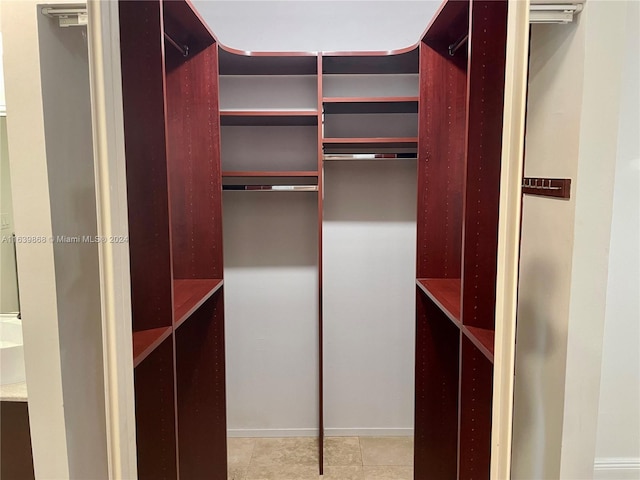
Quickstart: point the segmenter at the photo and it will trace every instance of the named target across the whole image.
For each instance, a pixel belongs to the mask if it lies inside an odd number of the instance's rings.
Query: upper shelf
[[[323,57],[322,62],[323,74],[395,74],[418,73],[419,69],[419,52],[417,48],[406,53],[395,55],[371,56],[355,56],[328,55]]]
[[[219,71],[220,75],[315,75],[317,72],[317,56],[313,55],[264,56],[255,56],[239,55],[225,51],[224,49],[219,49]]]
[[[161,327],[133,332],[133,358],[134,368],[138,365],[171,334],[172,328],[170,327]]]
[[[464,325],[462,331],[483,354],[489,361],[493,363],[494,357],[494,348],[495,334],[494,330],[475,327]]]
[[[420,288],[447,316],[455,324],[460,328],[461,322],[461,279],[425,278],[422,279],[417,279],[416,283]]]
[[[188,317],[222,286],[224,280],[218,279],[174,279],[173,284],[174,308],[174,328],[178,328]]]
[[[323,138],[323,145],[333,150],[337,147],[350,148],[348,149],[357,148],[362,149],[362,152],[369,149],[382,148],[397,148],[416,147],[418,141],[417,137],[375,137],[371,138]]]
[[[323,99],[324,107],[324,113],[329,114],[350,114],[389,113],[418,113],[418,105],[419,97],[415,96],[406,96],[402,97],[326,97]]]
[[[314,110],[220,110],[221,126],[310,126],[317,125],[318,121],[318,111]]]

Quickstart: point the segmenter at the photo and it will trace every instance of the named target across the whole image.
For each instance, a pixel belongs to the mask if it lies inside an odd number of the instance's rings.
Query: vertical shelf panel
[[[473,344],[467,337],[463,335],[462,342],[461,400],[460,426],[459,480],[489,479],[490,475],[492,406],[493,374],[493,364]]]
[[[444,479],[455,479],[457,470],[458,412],[458,374],[460,331],[430,299],[417,290],[416,295],[417,314],[416,319],[416,328],[415,427],[414,478],[419,479],[433,478]]]
[[[224,305],[223,286],[211,297],[175,332],[176,353],[178,430],[178,439],[180,447],[179,464],[180,476],[184,479],[196,479],[227,480],[225,365],[224,332]]]
[[[135,368],[134,372],[137,448],[138,478],[142,480],[168,480],[177,479],[174,388],[173,351],[173,340],[170,336]]]
[[[173,266],[173,276],[177,279],[222,279],[221,184],[219,141],[220,132],[217,93],[217,49],[214,43],[192,56],[185,59],[174,49],[166,49],[167,66],[166,81],[169,183],[170,187]]]
[[[499,212],[500,166],[501,159],[506,49],[507,0],[477,1],[473,0],[471,8],[471,31],[470,36],[468,137],[464,231],[463,302],[462,316],[464,324],[490,329],[494,329],[495,299],[495,285],[497,258],[497,236]]]
[[[119,1],[119,11],[125,143],[127,178],[133,325],[134,332],[171,325],[171,263],[169,234],[164,101],[161,6],[159,1]]]
[[[418,222],[417,277],[422,278],[460,278],[461,271],[462,217],[462,201],[463,191],[466,99],[466,71],[424,42],[420,47],[421,91],[419,121],[420,127],[418,165]]]

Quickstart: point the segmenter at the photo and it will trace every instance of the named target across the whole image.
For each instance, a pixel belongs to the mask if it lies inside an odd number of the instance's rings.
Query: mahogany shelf
[[[392,113],[413,113],[417,114],[419,97],[415,96],[408,96],[404,97],[327,97],[323,99],[325,114],[369,114]]]
[[[168,326],[133,332],[133,358],[134,368],[136,367],[152,352],[171,334],[172,327]]]
[[[224,284],[222,279],[174,279],[173,284],[174,306],[174,329],[179,328],[181,324]]]
[[[220,121],[222,126],[313,126],[318,124],[318,110],[220,110]]]
[[[487,329],[465,325],[461,328],[465,335],[491,363],[493,363],[494,355],[494,347],[495,331],[491,329]]]
[[[461,326],[461,279],[418,278],[415,282],[420,288],[446,315],[459,329]]]
[[[357,147],[364,147],[396,148],[417,147],[418,137],[387,137],[343,138],[333,138],[323,138],[323,145],[326,146]]]
[[[221,176],[225,177],[280,177],[284,178],[289,177],[318,177],[318,171],[223,171]]]

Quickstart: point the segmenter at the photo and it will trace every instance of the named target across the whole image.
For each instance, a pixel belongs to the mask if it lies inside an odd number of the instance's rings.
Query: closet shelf
[[[174,307],[174,328],[176,329],[211,296],[223,285],[223,279],[173,279],[173,285]]]
[[[415,96],[407,96],[403,97],[328,97],[323,99],[325,114],[371,114],[394,113],[418,113],[418,105],[419,97]]]
[[[220,121],[222,126],[313,126],[318,124],[318,110],[266,110],[220,110]]]
[[[133,358],[134,368],[136,367],[152,352],[171,334],[172,327],[168,326],[166,327],[162,327],[133,332]]]
[[[366,137],[364,138],[323,138],[323,144],[325,147],[336,148],[334,147],[353,148],[398,148],[417,147],[418,137]]]
[[[289,177],[318,177],[318,171],[223,171],[221,176],[225,177],[280,177],[284,178]]]
[[[417,278],[416,283],[420,288],[446,315],[459,329],[461,326],[461,279]]]
[[[487,329],[465,325],[461,328],[465,335],[482,353],[492,364],[494,360],[494,349],[495,331],[491,329]]]

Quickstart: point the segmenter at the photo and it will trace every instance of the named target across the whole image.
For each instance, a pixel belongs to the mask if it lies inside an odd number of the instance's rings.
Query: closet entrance
[[[226,478],[226,425],[234,436],[317,436],[319,472],[324,472],[324,436],[346,424],[354,429],[389,413],[378,399],[395,391],[412,392],[394,399],[396,425],[407,417],[415,433],[415,478],[488,478],[490,474],[498,230],[506,53],[507,1],[445,1],[418,45],[401,52],[309,54],[243,53],[221,48],[188,1],[119,2],[129,209],[138,459],[139,478]],[[361,347],[357,359],[345,352],[354,343]],[[347,419],[334,413],[351,409]]]

